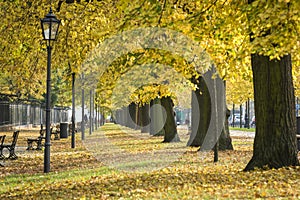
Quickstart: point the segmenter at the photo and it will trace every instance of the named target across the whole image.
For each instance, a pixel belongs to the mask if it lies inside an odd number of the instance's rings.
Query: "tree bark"
[[[127,118],[126,120],[127,115],[126,111],[126,107],[122,107],[121,112],[121,124],[122,126],[126,126]]]
[[[150,112],[150,121],[151,119],[150,128],[150,135],[157,136],[164,136],[165,132],[164,131],[164,114],[162,110],[161,102],[159,98],[155,98],[157,99],[152,100],[150,104],[151,107]]]
[[[203,77],[199,77],[198,80],[193,80],[194,83],[197,84],[197,90],[192,92],[192,129],[190,137],[187,145],[190,146],[199,147],[203,145],[204,140],[207,135],[210,123],[212,112],[211,107],[212,109],[212,104],[209,90],[205,81]],[[219,150],[233,150],[232,141],[229,132],[228,119],[230,115],[230,111],[227,109],[226,115],[224,115],[225,120],[224,121],[224,126],[222,130],[221,134],[219,138]],[[218,110],[219,114],[221,114],[222,110]],[[225,103],[225,99],[219,99],[220,101],[224,100]],[[209,73],[205,75],[210,77]],[[217,97],[220,98],[225,98],[225,94],[224,97]],[[220,81],[219,84],[223,84]]]
[[[127,121],[127,123],[128,127],[134,129],[136,125],[136,113],[137,105],[135,103],[131,103],[128,107],[129,111],[128,109],[129,115]]]
[[[192,112],[191,130],[191,134],[187,145],[190,146],[197,147],[201,146],[208,130],[211,116],[211,100],[209,92],[204,80],[203,77],[199,77],[198,79],[193,82],[197,84],[197,88],[196,91],[192,91],[192,108],[191,112]]]
[[[121,110],[119,109],[118,108],[115,112],[115,123],[120,124],[122,123],[120,122],[121,120]]]
[[[255,105],[256,131],[254,142],[254,149],[252,158],[244,170],[247,171],[256,168],[262,168],[266,167],[271,168],[278,168],[286,166],[294,166],[299,165],[299,161],[297,157],[296,132],[296,126],[295,103],[292,75],[291,56],[289,55],[284,56],[279,60],[274,60],[270,61],[269,57],[256,54],[251,56],[251,60],[253,75]]]
[[[164,127],[165,134],[164,137],[164,141],[162,142],[179,142],[180,140],[178,135],[175,121],[175,117],[173,108],[174,104],[173,103],[171,97],[164,97],[161,99],[161,103],[164,108],[166,112],[166,119]]]
[[[228,119],[230,115],[230,110],[228,109],[226,109],[226,116],[223,129],[222,128],[222,132],[219,139],[219,150],[233,150],[232,140],[231,139],[229,129],[229,124]]]
[[[140,129],[140,124],[141,126],[140,121],[140,108],[138,104],[136,107],[135,118],[135,123],[136,121],[135,126],[135,128],[133,129],[138,130]]]
[[[141,121],[140,119],[141,125],[141,133],[148,133],[150,132],[150,128],[149,123],[150,123],[149,108],[150,107],[149,104],[144,104],[146,105],[141,106],[140,111]]]

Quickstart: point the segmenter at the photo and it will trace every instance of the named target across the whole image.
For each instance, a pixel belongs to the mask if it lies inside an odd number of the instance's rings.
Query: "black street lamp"
[[[44,162],[44,172],[47,173],[50,171],[50,145],[51,147],[50,139],[51,135],[50,130],[50,118],[51,90],[51,41],[55,41],[56,39],[60,23],[60,22],[53,13],[51,7],[50,10],[48,14],[46,15],[44,19],[41,19],[42,32],[44,40],[48,41],[47,42],[47,78],[46,105],[46,136],[45,141]]]
[[[75,148],[75,84],[74,86],[75,82],[75,74],[73,71],[72,76],[72,129],[71,144],[71,148]]]

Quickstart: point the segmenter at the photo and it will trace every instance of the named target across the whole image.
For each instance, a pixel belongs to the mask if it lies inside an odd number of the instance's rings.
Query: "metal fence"
[[[26,126],[27,125],[39,126],[41,124],[45,124],[46,118],[46,113],[44,109],[45,108],[42,108],[40,104],[32,104],[14,103],[10,103],[6,101],[0,101],[0,127]],[[51,123],[55,123],[66,122],[69,120],[68,111],[69,107],[54,107],[51,111]]]
[[[10,116],[9,103],[4,101],[5,102],[0,102],[0,126],[1,126],[5,125],[10,124]]]

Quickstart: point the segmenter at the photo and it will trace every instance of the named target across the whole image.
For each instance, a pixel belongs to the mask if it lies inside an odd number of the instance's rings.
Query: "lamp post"
[[[75,148],[75,84],[74,86],[75,82],[75,73],[72,73],[72,129],[71,144],[71,148]]]
[[[82,115],[81,130],[81,139],[84,140],[85,140],[85,122],[86,122],[85,118],[84,105],[85,107],[84,100],[85,100],[84,95],[85,95],[84,88],[84,75],[82,72],[81,76],[82,86],[82,91],[81,89],[82,93]]]
[[[50,139],[51,135],[50,130],[50,118],[51,90],[51,41],[55,41],[56,39],[60,23],[60,22],[53,13],[51,7],[49,13],[44,17],[46,18],[41,19],[42,32],[44,40],[46,40],[47,44],[47,83],[46,88],[47,86],[46,93],[46,136],[45,141],[44,162],[44,172],[47,173],[50,171],[50,145],[51,147]]]

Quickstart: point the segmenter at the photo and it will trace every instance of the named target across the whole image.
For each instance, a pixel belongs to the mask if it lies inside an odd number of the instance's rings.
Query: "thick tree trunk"
[[[152,100],[150,104],[151,107],[150,112],[150,121],[151,119],[150,128],[150,135],[157,136],[164,136],[165,132],[164,131],[164,122],[165,124],[164,118],[164,114],[162,109],[161,102],[159,98],[155,98],[157,99]]]
[[[197,147],[201,146],[208,130],[211,116],[211,101],[209,92],[203,77],[199,77],[196,83],[198,88],[196,91],[192,91],[192,108],[191,113],[192,111],[191,134],[187,145],[190,146]]]
[[[121,124],[121,110],[119,109],[115,111],[115,123],[120,124]]]
[[[136,113],[137,105],[135,103],[131,103],[128,107],[129,111],[128,109],[129,115],[127,121],[128,127],[132,128],[133,129],[135,128],[136,124]]]
[[[229,124],[228,119],[230,115],[230,110],[228,109],[226,109],[226,116],[223,129],[222,128],[222,132],[219,139],[219,150],[233,150],[232,140],[231,139],[229,131]]]
[[[128,116],[129,118],[128,110],[128,106],[124,107],[126,106],[122,107],[122,114],[123,122],[123,126],[128,127]]]
[[[203,145],[204,140],[206,137],[209,129],[212,112],[212,107],[211,96],[214,92],[212,87],[210,89],[212,94],[210,94],[209,89],[203,77],[199,77],[198,80],[192,81],[197,84],[198,89],[192,93],[192,130],[187,146],[193,146],[198,147]],[[219,103],[217,111],[220,118],[221,114],[225,119],[224,122],[224,126],[222,130],[221,134],[219,138],[219,150],[233,150],[232,142],[229,134],[228,117],[230,116],[230,112],[228,109],[225,115],[221,113],[223,109],[221,102],[225,102],[225,95],[222,96],[220,93],[224,91],[215,91],[219,94],[217,96]],[[207,77],[207,80],[211,86],[213,85],[212,73],[208,72],[205,76]],[[216,138],[212,137],[216,133],[210,132],[211,135],[206,139],[210,140],[214,140],[210,142],[215,142]],[[216,84],[222,85],[224,82],[219,79]],[[211,144],[203,148],[210,148]],[[222,89],[222,87],[217,87],[218,89]],[[216,119],[213,119],[213,123],[214,123]]]
[[[138,104],[136,108],[135,120],[136,124],[135,123],[135,128],[133,129],[138,130],[140,129],[140,124],[141,126],[140,121],[140,108]]]
[[[165,134],[164,137],[164,141],[162,142],[179,142],[180,140],[178,135],[175,121],[175,117],[173,107],[174,104],[173,103],[171,97],[164,97],[161,99],[161,103],[164,108],[165,108],[166,114],[166,119],[164,127]]]
[[[126,120],[127,116],[126,107],[122,107],[121,114],[121,124],[122,126],[126,126],[127,118]]]
[[[140,111],[141,122],[140,120],[141,124],[141,133],[150,133],[150,129],[149,122],[150,124],[149,108],[150,108],[149,104],[144,104],[146,105],[141,106],[140,110],[141,112]]]
[[[278,168],[286,166],[292,166],[299,165],[299,161],[297,157],[296,134],[295,102],[292,78],[292,74],[291,59],[290,55],[286,55],[279,60],[274,60],[270,61],[268,57],[255,54],[251,56],[251,61],[253,73],[254,92],[255,104],[256,132],[254,142],[254,149],[252,158],[244,170],[252,170],[256,167],[261,168],[267,167],[272,168]]]

